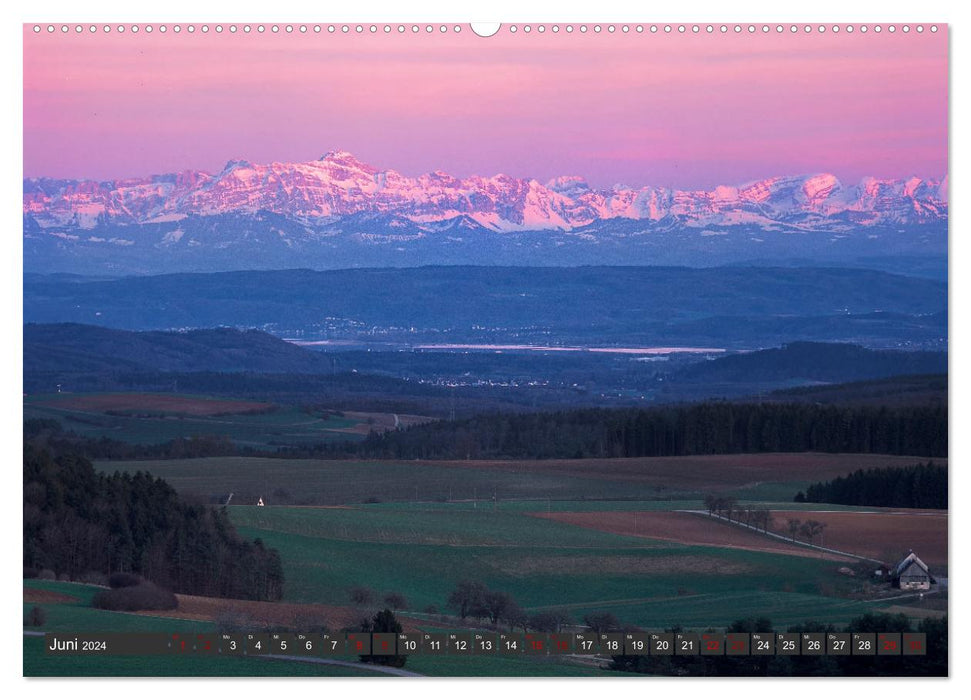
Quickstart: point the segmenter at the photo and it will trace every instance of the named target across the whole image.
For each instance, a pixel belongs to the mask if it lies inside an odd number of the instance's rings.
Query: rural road
[[[774,539],[818,551],[826,552],[870,562],[880,564],[879,560],[874,559],[857,554],[829,548],[792,539],[776,533],[763,531],[757,527],[729,519],[723,516],[715,514],[710,514],[706,511],[702,510],[684,510],[676,512],[689,513],[722,521],[728,524],[733,525],[753,531],[762,536]]]

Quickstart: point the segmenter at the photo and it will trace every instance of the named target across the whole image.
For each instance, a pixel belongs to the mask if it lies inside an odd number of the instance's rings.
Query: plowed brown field
[[[40,404],[54,408],[101,413],[109,411],[116,411],[128,413],[165,413],[195,415],[203,416],[208,415],[234,414],[265,411],[273,408],[273,404],[258,402],[238,400],[199,398],[173,395],[139,394],[109,394],[66,396],[45,401]]]
[[[601,512],[575,512],[531,513],[535,516],[584,527],[619,534],[671,541],[689,545],[705,545],[793,555],[838,561],[851,562],[850,558],[818,551],[776,540],[738,526],[712,519],[705,515],[684,512],[664,511],[605,511]]]
[[[878,510],[872,512],[773,511],[774,529],[781,530],[789,518],[804,520],[813,519],[826,524],[822,537],[822,545],[894,564],[912,549],[929,567],[946,565],[948,557],[948,516],[946,511],[926,511]]]
[[[38,603],[47,604],[76,602],[79,598],[65,594],[53,591],[24,587],[23,592],[23,603]]]
[[[432,465],[521,473],[643,483],[685,491],[718,491],[755,486],[766,482],[818,481],[844,475],[858,469],[915,465],[922,457],[862,454],[797,453],[761,453],[750,454],[559,460],[483,460],[427,462]],[[934,460],[945,464],[946,460]]]

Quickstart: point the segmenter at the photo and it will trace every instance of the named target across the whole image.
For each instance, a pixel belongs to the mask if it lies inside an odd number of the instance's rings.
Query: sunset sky
[[[185,33],[35,34],[27,25],[24,38],[24,176],[110,179],[197,168],[216,172],[234,157],[257,162],[312,160],[333,149],[344,149],[377,166],[413,175],[438,169],[459,175],[504,173],[543,180],[562,174],[583,174],[595,187],[618,183],[696,188],[739,183],[772,175],[831,171],[848,183],[868,174],[880,177],[941,176],[947,172],[947,31],[916,33],[805,33],[651,34],[507,33],[484,40],[464,27],[462,33],[327,34]]]

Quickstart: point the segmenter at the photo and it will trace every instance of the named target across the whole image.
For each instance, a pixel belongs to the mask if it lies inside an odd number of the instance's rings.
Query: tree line
[[[482,415],[460,421],[437,421],[382,434],[372,434],[359,445],[338,447],[368,458],[415,459],[517,459],[642,457],[769,452],[829,452],[899,454],[944,457],[947,453],[947,407],[938,405],[892,407],[854,406],[826,406],[802,404],[706,402],[697,404],[641,409],[584,409],[539,413]]]
[[[704,497],[703,502],[710,516],[714,515],[732,521],[767,532],[772,523],[771,512],[767,507],[750,505],[739,506],[736,499],[732,497],[709,494]]]
[[[873,468],[865,470],[860,469],[846,476],[814,484],[803,493],[796,494],[795,500],[817,503],[829,503],[849,505],[907,508],[948,509],[948,478],[947,467],[929,462],[902,468]]]
[[[447,599],[446,606],[464,622],[470,618],[480,622],[488,622],[494,626],[505,625],[512,630],[518,629],[524,633],[531,632],[559,633],[567,626],[573,624],[573,619],[567,610],[558,608],[551,608],[530,613],[523,609],[510,593],[491,589],[481,582],[470,580],[465,580],[458,583]],[[596,632],[613,631],[621,626],[619,622],[611,613],[593,613],[584,617],[584,623]]]
[[[186,503],[167,483],[144,472],[107,475],[98,473],[86,458],[70,453],[58,454],[26,444],[23,459],[23,563],[25,567],[47,569],[74,580],[93,573],[133,572],[173,592],[199,595],[274,601],[282,597],[284,578],[279,553],[258,540],[246,541],[237,534],[224,510]]]
[[[59,420],[47,418],[31,418],[23,421],[24,443],[32,445],[36,448],[45,448],[56,454],[74,453],[92,460],[183,459],[260,453],[248,448],[238,446],[226,436],[204,435],[188,437],[179,437],[160,443],[140,444],[130,443],[102,436],[95,438],[83,436],[71,430],[65,430]]]
[[[435,421],[383,433],[372,432],[364,441],[330,442],[262,450],[238,446],[223,435],[181,438],[157,445],[134,445],[106,438],[87,438],[65,430],[53,419],[32,419],[24,422],[24,440],[81,453],[91,459],[159,459],[244,455],[290,458],[385,459],[550,459],[648,457],[773,452],[873,453],[941,457],[948,455],[947,407],[936,403],[916,406],[838,406],[801,403],[753,403],[707,402],[694,404],[636,409],[577,409],[553,412],[481,414],[468,419]]]
[[[703,502],[709,516],[714,516],[726,519],[766,533],[776,524],[769,509],[763,506],[749,505],[739,506],[737,501],[734,497],[709,494],[704,497]],[[784,525],[784,529],[794,543],[799,535],[803,536],[809,545],[815,545],[817,538],[821,538],[823,532],[828,525],[812,518],[804,522],[795,518],[788,518]]]

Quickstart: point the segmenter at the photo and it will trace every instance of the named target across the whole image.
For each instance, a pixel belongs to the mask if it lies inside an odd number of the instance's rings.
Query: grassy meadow
[[[681,545],[640,536],[623,536],[532,517],[522,507],[470,509],[469,504],[436,504],[427,509],[382,504],[351,508],[229,507],[231,518],[245,537],[258,537],[281,552],[286,576],[285,598],[300,602],[347,602],[347,588],[366,585],[381,593],[395,590],[407,597],[409,613],[420,613],[432,605],[443,611],[449,593],[462,579],[472,579],[511,594],[529,612],[559,607],[579,624],[588,612],[611,611],[624,623],[654,629],[676,625],[700,628],[723,626],[743,617],[768,616],[779,628],[809,620],[842,624],[874,607],[873,603],[846,598],[855,584],[837,571],[839,563],[803,557],[719,547]]]

